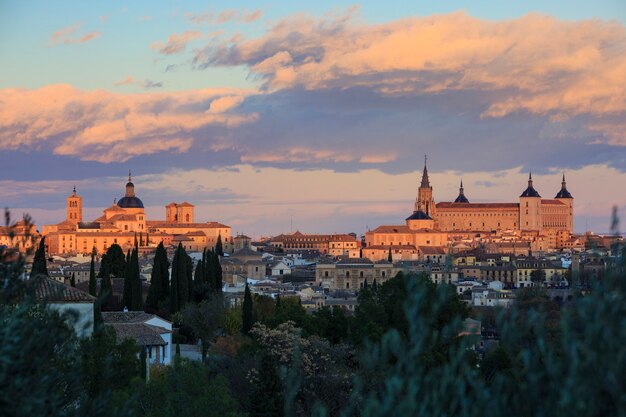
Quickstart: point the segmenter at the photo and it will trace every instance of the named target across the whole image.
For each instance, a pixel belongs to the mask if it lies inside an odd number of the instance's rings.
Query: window
[[[350,287],[350,283],[348,282],[346,282],[346,289],[349,289]]]

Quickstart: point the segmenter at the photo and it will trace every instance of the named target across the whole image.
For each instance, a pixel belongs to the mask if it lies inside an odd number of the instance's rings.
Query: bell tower
[[[74,185],[73,191],[71,196],[67,197],[67,205],[66,209],[67,213],[67,221],[77,224],[78,222],[82,222],[82,197],[78,196],[76,191],[76,187]]]
[[[433,193],[431,185],[430,185],[427,167],[427,157],[425,154],[424,162],[425,160],[424,166],[423,173],[420,186],[418,189],[418,195],[417,199],[415,203],[414,211],[416,212],[421,209],[425,214],[431,217],[435,214],[436,209],[435,204],[433,197]]]

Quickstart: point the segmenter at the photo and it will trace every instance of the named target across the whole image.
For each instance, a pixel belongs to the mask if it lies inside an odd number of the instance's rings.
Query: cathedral
[[[432,186],[430,184],[427,167],[425,162],[420,186],[414,208],[415,212],[423,211],[427,216],[433,219],[435,228],[444,231],[497,231],[504,230],[535,231],[540,232],[549,230],[573,233],[573,198],[567,189],[564,174],[561,183],[561,188],[553,199],[543,199],[533,185],[532,174],[529,175],[527,188],[520,195],[519,202],[507,203],[471,203],[466,196],[462,181],[460,185],[459,194],[453,202],[443,202],[435,203]]]
[[[140,246],[148,250],[162,242],[167,246],[182,244],[186,250],[201,251],[205,248],[213,249],[219,236],[226,250],[231,244],[230,227],[217,222],[194,223],[194,206],[188,202],[168,204],[165,208],[165,220],[148,220],[142,200],[135,193],[135,188],[130,172],[125,187],[124,196],[105,209],[102,215],[91,222],[83,222],[83,203],[75,188],[67,199],[65,220],[57,224],[43,226],[42,235],[46,237],[49,255],[72,254],[89,254],[94,247],[99,254],[103,253],[113,244],[118,244],[125,251],[133,246],[136,238]]]

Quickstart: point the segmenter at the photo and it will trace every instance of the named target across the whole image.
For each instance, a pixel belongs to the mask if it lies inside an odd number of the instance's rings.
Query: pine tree
[[[137,241],[135,241],[135,247],[132,253],[131,258],[132,272],[131,291],[131,311],[143,311],[143,306],[142,287],[140,275],[138,256],[138,250]]]
[[[217,243],[216,241],[215,249],[215,253],[219,256],[223,256],[224,254],[222,241],[221,234],[218,234]]]
[[[31,277],[35,277],[38,275],[43,275],[48,276],[47,263],[45,251],[45,236],[40,239],[39,245],[35,253],[31,271]]]
[[[246,283],[244,295],[244,298],[242,310],[242,332],[247,335],[252,328],[253,324],[253,305],[251,293],[248,284]]]
[[[133,275],[133,268],[131,260],[131,252],[132,251],[128,250],[126,258],[126,265],[124,278],[123,297],[123,303],[126,308],[131,309],[132,299]]]
[[[97,288],[95,271],[94,260],[94,254],[92,253],[90,265],[89,286],[89,294],[95,297],[96,295]]]

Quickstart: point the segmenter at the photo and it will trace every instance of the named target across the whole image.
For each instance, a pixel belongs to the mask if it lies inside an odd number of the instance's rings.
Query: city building
[[[201,251],[206,248],[213,249],[220,237],[225,251],[231,250],[232,244],[229,226],[216,222],[197,223],[194,219],[194,206],[188,202],[168,204],[165,208],[165,220],[148,220],[142,200],[135,194],[135,187],[129,171],[128,183],[126,183],[124,196],[105,209],[101,216],[90,222],[84,222],[82,213],[83,201],[74,187],[72,194],[67,198],[66,219],[58,224],[43,226],[42,235],[46,237],[47,250],[50,255],[90,253],[94,247],[98,253],[102,254],[113,244],[118,244],[125,251],[133,246],[136,239],[142,247],[154,247],[162,242],[166,245],[175,245],[182,244],[187,251]]]
[[[316,250],[323,254],[328,254],[332,256],[348,256],[350,251],[358,250],[360,246],[355,235],[349,234],[306,234],[296,231],[295,233],[289,234],[282,234],[274,237],[269,241],[269,245],[287,251]]]

